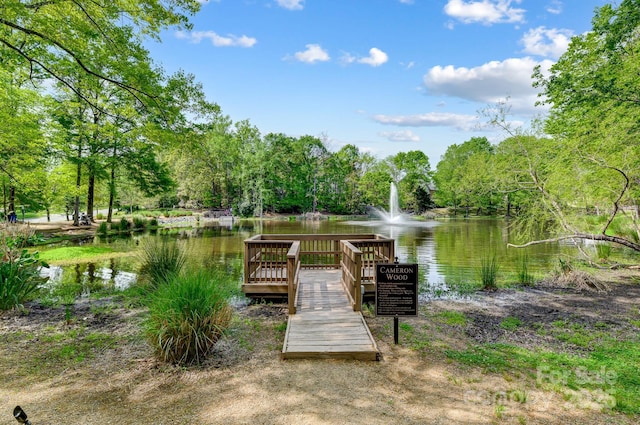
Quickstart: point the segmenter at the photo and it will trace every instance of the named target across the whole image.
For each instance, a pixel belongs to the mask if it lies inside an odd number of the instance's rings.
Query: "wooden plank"
[[[340,281],[341,270],[301,270],[296,307],[297,313],[289,316],[282,353],[282,359],[322,358],[369,360],[376,360],[380,357],[377,346],[360,312],[354,312]]]

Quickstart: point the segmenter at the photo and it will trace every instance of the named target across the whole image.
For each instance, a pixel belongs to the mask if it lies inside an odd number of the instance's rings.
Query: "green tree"
[[[431,171],[428,157],[421,151],[415,151],[401,152],[387,159],[395,175],[394,178],[398,184],[401,206],[418,212],[422,212],[431,205],[429,197],[429,187],[431,180]]]
[[[131,58],[135,58],[139,52],[139,41],[145,38],[159,39],[160,32],[169,27],[189,27],[188,17],[199,10],[201,2],[194,0],[175,0],[168,2],[157,0],[125,0],[81,2],[69,0],[45,1],[3,0],[0,10],[0,65],[25,68],[32,78],[54,78],[71,91],[79,98],[95,107],[100,107],[75,77],[82,74],[101,80],[135,100],[146,105],[154,103],[158,94],[148,90],[141,79],[131,80]],[[98,55],[94,45],[104,46]]]
[[[453,208],[455,213],[459,207],[465,206],[465,215],[469,216],[469,210],[474,207],[481,207],[488,193],[489,158],[494,153],[494,148],[485,137],[474,137],[460,145],[455,144],[450,145],[438,164],[434,179],[437,189],[435,200],[440,205]]]
[[[18,76],[12,75],[0,68],[0,133],[0,177],[3,188],[3,208],[5,212],[16,210],[16,201],[19,197],[22,205],[31,205],[38,204],[38,199],[34,198],[42,181],[39,177],[45,170],[45,160],[47,152],[47,144],[44,134],[47,128],[45,101],[36,91],[24,88]]]
[[[640,71],[640,40],[637,29],[640,25],[640,0],[623,0],[617,7],[606,5],[596,10],[592,31],[573,38],[568,50],[551,69],[549,77],[545,77],[539,69],[534,73],[535,86],[540,88],[545,99],[551,106],[549,117],[545,124],[545,131],[557,140],[558,149],[554,153],[555,157],[564,156],[564,166],[554,168],[557,185],[535,185],[552,213],[560,232],[559,238],[583,238],[617,243],[639,251],[637,214],[632,217],[633,227],[625,232],[614,232],[611,225],[626,204],[637,206],[640,177],[640,166],[637,159],[640,154],[640,146],[637,142],[640,135],[640,102],[638,96],[640,92],[640,80],[636,77]],[[583,202],[596,205],[600,209],[607,209],[609,218],[597,234],[583,227],[572,212]]]
[[[393,180],[392,171],[387,161],[378,161],[368,168],[359,181],[359,190],[362,195],[364,204],[370,206],[387,210],[389,206],[390,185]]]

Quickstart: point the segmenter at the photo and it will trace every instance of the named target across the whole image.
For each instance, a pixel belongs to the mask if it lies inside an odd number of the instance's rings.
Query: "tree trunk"
[[[95,180],[95,175],[92,169],[90,169],[88,179],[87,202],[87,216],[90,222],[94,222],[93,213],[94,202]]]
[[[15,187],[14,185],[10,183],[9,190],[8,205],[9,211],[14,211],[15,213]]]
[[[113,209],[115,194],[115,169],[113,166],[111,170],[111,175],[109,185],[109,202],[108,209],[107,222],[110,223],[112,222],[112,217]]]
[[[3,209],[5,221],[9,222],[8,221],[8,217],[7,202],[7,195],[6,182],[3,182]]]
[[[79,210],[80,198],[79,194],[81,185],[81,161],[80,161],[82,153],[82,147],[80,143],[78,146],[78,155],[77,159],[78,159],[76,175],[76,193],[74,201],[74,205],[73,226],[79,226]]]

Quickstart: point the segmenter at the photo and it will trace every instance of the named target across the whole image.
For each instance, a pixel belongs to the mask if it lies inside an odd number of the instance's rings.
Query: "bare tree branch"
[[[577,233],[570,235],[566,235],[548,239],[531,241],[523,244],[514,244],[508,243],[506,246],[516,248],[522,248],[534,245],[557,242],[570,239],[582,239],[615,243],[640,252],[640,245],[621,237],[598,234]]]

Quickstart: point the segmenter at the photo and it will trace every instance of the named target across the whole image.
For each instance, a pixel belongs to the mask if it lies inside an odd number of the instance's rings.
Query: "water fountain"
[[[399,208],[397,187],[395,183],[391,182],[390,188],[389,207],[389,212],[374,207],[374,212],[385,222],[389,224],[404,224],[411,221],[408,217],[400,212]]]

